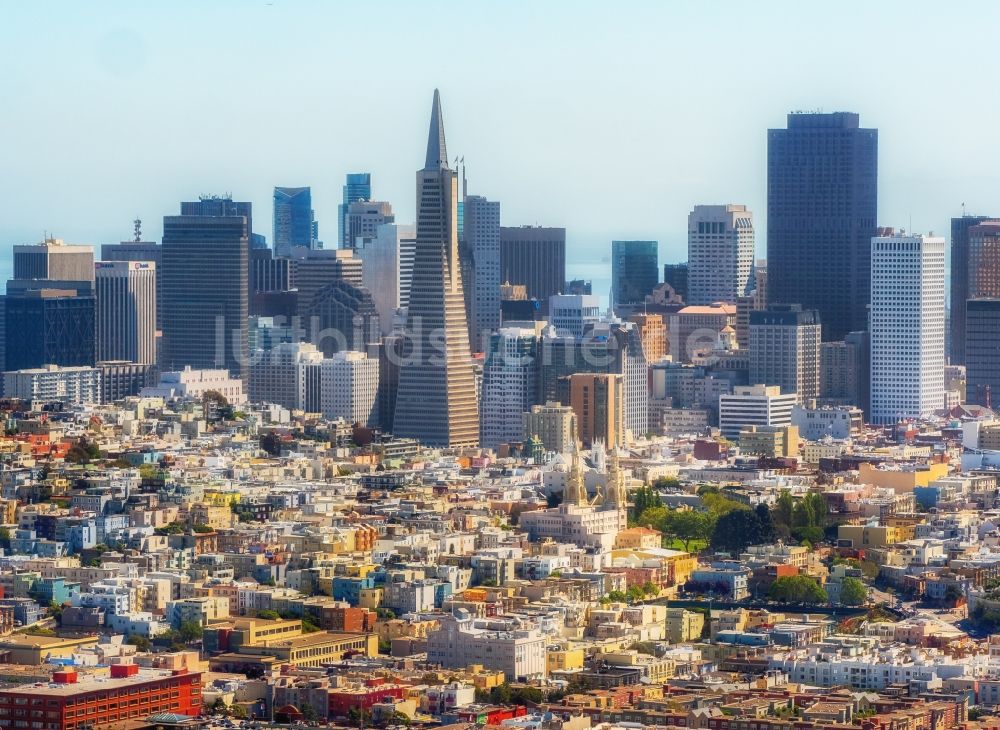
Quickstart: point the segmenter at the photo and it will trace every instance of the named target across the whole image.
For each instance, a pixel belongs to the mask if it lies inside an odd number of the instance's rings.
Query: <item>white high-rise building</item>
[[[717,302],[736,302],[737,298],[745,294],[753,266],[754,254],[754,231],[752,214],[745,205],[699,205],[694,207],[688,218],[688,292],[686,303],[690,305],[707,305]]]
[[[393,330],[393,322],[398,312],[408,306],[413,270],[416,240],[416,230],[413,224],[385,224],[378,226],[374,239],[365,240],[357,252],[362,261],[362,283],[371,293],[379,318],[381,333],[386,336]]]
[[[96,361],[126,361],[140,363],[156,363],[156,263],[147,261],[104,261],[95,263],[96,313]]]
[[[321,362],[321,411],[324,417],[330,419],[342,419],[350,423],[359,423],[363,425],[374,425],[377,419],[377,401],[379,377],[379,366],[378,359],[369,357],[363,353],[354,351],[342,351],[334,354]]]
[[[501,277],[500,254],[500,203],[480,196],[469,195],[464,200],[464,237],[473,257],[473,281],[466,284],[472,291],[470,331],[470,344],[474,352],[484,351],[489,334],[500,326],[500,293]]]
[[[792,412],[798,402],[798,396],[794,393],[781,394],[781,387],[759,384],[751,386],[737,386],[732,394],[723,394],[719,396],[719,421],[720,431],[726,438],[734,441],[738,439],[741,431],[748,426],[787,426],[792,424]]]
[[[537,364],[538,337],[533,329],[506,327],[501,329],[491,337],[484,367],[481,401],[481,445],[488,448],[495,448],[501,444],[523,440],[522,414],[535,404],[537,388]]]
[[[272,403],[286,408],[316,412],[320,411],[320,366],[323,361],[323,353],[312,344],[301,342],[277,343],[271,350],[252,352],[249,373],[248,391],[250,400],[256,403]]]
[[[582,337],[587,326],[601,321],[600,298],[596,295],[575,295],[559,294],[549,297],[549,309],[550,323],[556,330],[559,335],[564,336]]]
[[[872,238],[871,264],[870,353],[871,397],[870,422],[877,424],[892,424],[900,419],[924,416],[944,407],[945,255],[945,238],[920,235],[889,235]]]
[[[3,374],[4,393],[6,397],[38,402],[61,402],[67,404],[96,404],[101,402],[101,371],[97,368],[87,366],[67,367],[60,367],[56,365],[47,365],[43,367],[7,372]]]

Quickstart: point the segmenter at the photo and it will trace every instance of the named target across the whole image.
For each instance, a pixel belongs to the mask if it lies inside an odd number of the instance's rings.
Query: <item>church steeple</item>
[[[567,505],[582,506],[586,506],[588,502],[587,497],[587,492],[582,467],[582,462],[577,445],[574,443],[571,466],[564,495],[563,503]]]
[[[611,450],[606,482],[604,502],[605,509],[627,510],[627,493],[624,476],[621,470],[617,446]]]
[[[433,96],[432,110],[427,147],[425,165],[424,170],[441,169],[449,169],[439,90],[435,89]]]

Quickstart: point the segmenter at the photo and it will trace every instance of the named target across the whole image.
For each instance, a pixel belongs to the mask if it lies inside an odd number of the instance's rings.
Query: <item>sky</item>
[[[949,218],[962,213],[1000,213],[994,30],[1000,20],[1000,2],[786,2],[510,0],[499,2],[243,0],[81,2],[4,2],[0,25],[0,272],[9,272],[10,245],[41,240],[45,232],[69,242],[99,244],[129,239],[134,217],[142,218],[145,238],[160,240],[163,215],[177,214],[181,200],[222,193],[253,202],[255,230],[271,238],[272,186],[311,186],[322,240],[336,246],[336,211],[345,172],[371,171],[375,198],[392,202],[400,222],[414,218],[415,172],[422,164],[433,88],[441,90],[449,154],[465,158],[470,192],[501,201],[503,225],[537,224],[567,227],[568,273],[606,281],[611,239],[659,239],[662,263],[686,259],[686,216],[694,204],[745,203],[754,212],[759,256],[766,251],[766,129],[783,126],[791,110],[856,111],[864,126],[879,128],[879,223],[909,230],[947,234]]]

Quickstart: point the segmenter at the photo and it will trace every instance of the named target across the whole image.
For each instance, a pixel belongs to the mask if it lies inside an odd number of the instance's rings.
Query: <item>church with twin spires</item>
[[[628,500],[624,474],[621,470],[617,449],[612,449],[607,466],[607,474],[604,487],[591,500],[585,485],[583,463],[578,446],[574,445],[569,474],[563,494],[563,501],[557,507],[522,513],[519,520],[520,527],[525,530],[533,541],[550,538],[558,542],[571,543],[581,547],[601,547],[611,550],[619,531],[626,529]]]

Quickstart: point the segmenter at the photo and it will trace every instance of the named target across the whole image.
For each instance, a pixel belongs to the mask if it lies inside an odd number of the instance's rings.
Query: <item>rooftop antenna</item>
[[[962,210],[962,216],[965,217],[966,215],[966,205],[964,202],[961,204]]]
[[[134,242],[142,242],[141,229],[141,219],[137,217],[133,222],[134,224]]]

